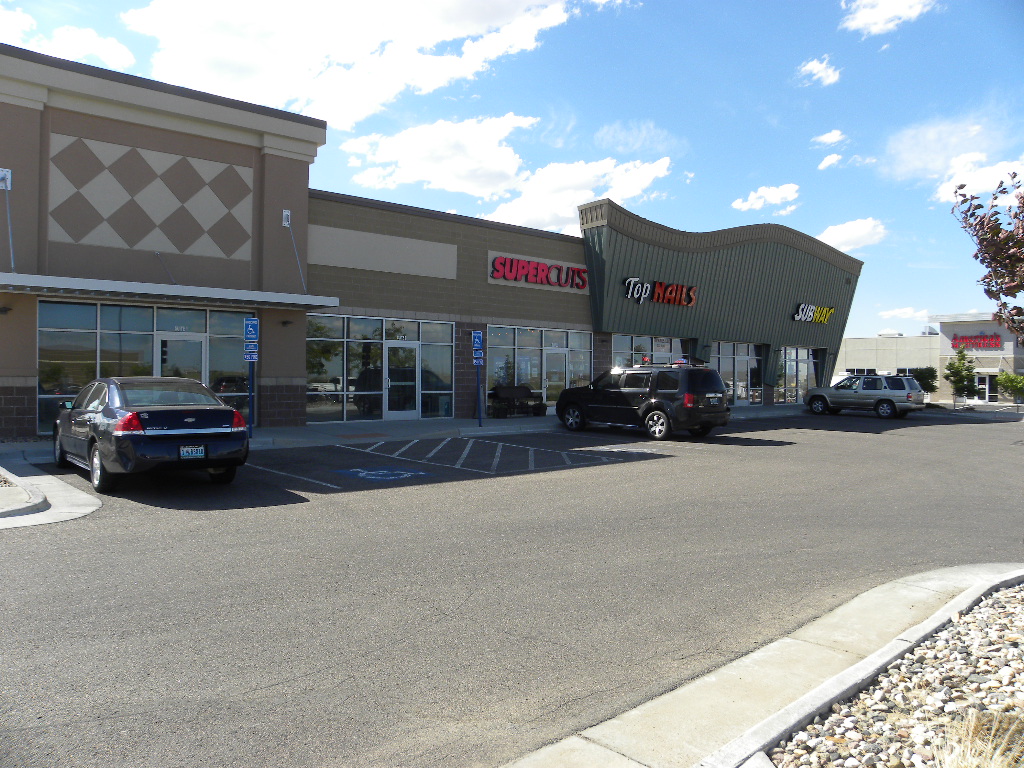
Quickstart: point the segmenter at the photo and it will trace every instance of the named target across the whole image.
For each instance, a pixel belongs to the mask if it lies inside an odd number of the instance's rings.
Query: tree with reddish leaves
[[[986,295],[998,303],[993,318],[1013,333],[1024,343],[1024,306],[1012,303],[1024,290],[1024,187],[1017,173],[1009,173],[1009,182],[1000,182],[987,205],[981,202],[977,196],[967,194],[963,191],[966,185],[960,184],[955,191],[956,202],[952,210],[962,227],[975,242],[977,249],[974,256],[988,271],[979,281]]]

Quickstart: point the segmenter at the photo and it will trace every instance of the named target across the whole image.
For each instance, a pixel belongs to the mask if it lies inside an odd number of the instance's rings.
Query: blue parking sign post
[[[483,336],[483,331],[471,330],[472,338],[473,360],[476,373],[476,384],[478,399],[477,407],[478,417],[478,426],[482,426],[483,396],[480,377],[480,368],[484,365]]]
[[[243,360],[248,362],[248,393],[249,417],[247,426],[248,436],[252,438],[255,415],[254,390],[255,365],[258,360],[259,319],[255,317],[244,318],[243,341]]]

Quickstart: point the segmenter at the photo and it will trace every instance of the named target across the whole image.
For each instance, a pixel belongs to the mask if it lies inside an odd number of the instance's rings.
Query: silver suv
[[[924,393],[917,381],[912,376],[880,375],[854,375],[845,378],[833,386],[812,388],[808,390],[804,400],[811,412],[817,415],[828,413],[839,413],[843,408],[873,410],[880,418],[903,418],[911,411],[925,408]]]

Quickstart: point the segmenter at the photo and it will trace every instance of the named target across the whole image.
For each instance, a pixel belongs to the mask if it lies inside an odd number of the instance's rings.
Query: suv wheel
[[[566,428],[571,431],[579,431],[583,429],[585,425],[585,420],[582,411],[578,405],[570,404],[564,411],[562,415],[562,421]]]
[[[898,413],[894,403],[888,400],[883,400],[876,403],[875,410],[876,414],[881,418],[893,418],[897,417]]]
[[[823,397],[813,397],[809,404],[809,408],[812,413],[816,415],[824,415],[830,411],[827,400]]]
[[[663,440],[668,438],[671,433],[671,427],[667,415],[662,410],[653,410],[646,416],[644,424],[647,431],[650,437],[656,440]]]

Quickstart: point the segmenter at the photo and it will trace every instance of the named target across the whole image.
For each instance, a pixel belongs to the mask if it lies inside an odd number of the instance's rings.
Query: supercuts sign
[[[1003,339],[996,333],[989,335],[983,333],[975,335],[953,335],[951,339],[951,345],[953,349],[963,348],[988,349],[1001,349],[1003,346]]]
[[[588,273],[586,267],[574,264],[529,259],[509,254],[489,252],[489,263],[488,282],[494,284],[508,284],[585,294],[589,293]]]

